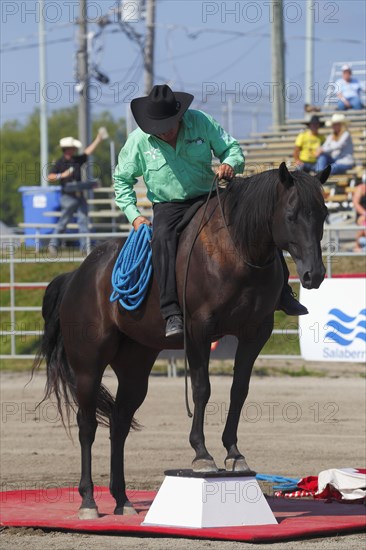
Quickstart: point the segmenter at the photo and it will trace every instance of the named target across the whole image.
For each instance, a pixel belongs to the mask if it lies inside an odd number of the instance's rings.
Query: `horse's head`
[[[320,244],[323,234],[323,227],[327,212],[322,193],[321,185],[328,179],[330,172],[330,165],[315,178],[301,171],[290,173],[283,162],[279,168],[278,200],[274,214],[272,232],[274,241],[278,247],[289,252],[296,264],[298,274],[303,287],[308,289],[320,287],[325,275],[325,268],[323,263]]]

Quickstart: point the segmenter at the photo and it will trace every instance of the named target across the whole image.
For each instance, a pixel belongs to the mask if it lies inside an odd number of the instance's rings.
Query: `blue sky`
[[[227,104],[230,97],[233,105],[232,131],[238,137],[244,137],[253,128],[264,129],[271,121],[271,102],[269,96],[271,77],[270,49],[271,13],[269,1],[243,1],[157,0],[156,15],[156,83],[169,82],[173,88],[194,93],[197,106],[211,113],[226,126],[230,123],[227,114]],[[2,87],[1,120],[17,119],[23,123],[39,102],[39,66],[37,40],[40,1],[1,0],[1,73]],[[134,97],[144,95],[141,56],[137,46],[121,31],[111,10],[118,2],[111,0],[89,0],[89,32],[96,33],[99,27],[92,21],[108,12],[112,22],[95,42],[90,60],[111,79],[109,85],[99,85],[94,88],[93,114],[107,109],[116,117],[125,116],[127,103]],[[332,63],[336,61],[355,61],[365,59],[365,2],[361,0],[313,1],[314,10],[315,60],[314,66],[315,102],[320,104],[327,89]],[[78,0],[45,0],[47,55],[47,88],[43,92],[49,97],[48,106],[49,111],[77,103],[78,95],[75,89],[75,54],[77,47],[75,17],[78,13]],[[284,5],[286,52],[286,76],[289,88],[288,112],[291,117],[302,117],[304,101],[305,17],[305,0],[285,0]],[[135,4],[138,0],[127,0],[126,13],[136,14],[132,27],[137,32],[143,33],[143,23]]]

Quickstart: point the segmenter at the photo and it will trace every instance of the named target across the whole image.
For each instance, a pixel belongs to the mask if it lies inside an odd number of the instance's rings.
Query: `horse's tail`
[[[78,407],[74,374],[69,364],[66,354],[61,330],[59,312],[61,302],[65,292],[75,272],[70,273],[62,274],[51,281],[47,288],[43,299],[42,310],[42,315],[44,319],[44,331],[40,343],[40,347],[33,364],[32,375],[45,359],[47,374],[45,392],[42,402],[54,394],[56,398],[59,413],[64,426],[70,428],[70,412]],[[105,425],[109,424],[114,403],[114,399],[106,387],[101,384],[97,399],[97,408],[96,413],[98,422]],[[65,412],[67,421],[65,422]]]

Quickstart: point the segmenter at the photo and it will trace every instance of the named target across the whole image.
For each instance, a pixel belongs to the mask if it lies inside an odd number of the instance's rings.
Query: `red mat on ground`
[[[327,503],[323,501],[303,500],[296,501],[271,498],[268,501],[279,525],[209,528],[201,529],[141,526],[145,515],[155,496],[156,492],[138,491],[128,491],[128,496],[134,505],[138,514],[133,516],[113,516],[114,501],[106,487],[96,487],[94,492],[101,517],[96,520],[78,520],[77,513],[80,503],[80,498],[76,488],[60,488],[40,490],[9,491],[0,493],[1,505],[0,524],[4,526],[35,527],[58,530],[136,535],[168,536],[258,542],[267,542],[308,537],[332,535],[362,531],[366,528],[365,506],[360,504],[346,504],[335,502]]]

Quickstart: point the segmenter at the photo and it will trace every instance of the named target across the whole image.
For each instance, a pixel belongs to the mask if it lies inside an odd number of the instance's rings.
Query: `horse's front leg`
[[[240,452],[237,446],[237,434],[238,426],[242,409],[249,391],[249,384],[252,371],[253,365],[263,346],[268,339],[272,331],[273,325],[273,317],[261,326],[256,335],[250,338],[239,338],[238,346],[235,357],[234,369],[234,373],[230,396],[230,405],[226,422],[222,438],[223,444],[227,451],[227,456],[225,460],[225,466],[227,471],[235,471],[250,472],[251,470],[247,464],[245,458]]]
[[[211,391],[208,372],[210,353],[210,342],[198,342],[188,338],[187,341],[187,355],[189,363],[194,407],[194,411],[191,431],[189,438],[190,443],[197,454],[192,463],[193,470],[199,472],[210,472],[218,470],[213,458],[209,453],[205,445],[204,428],[203,430],[205,409],[209,399]]]

